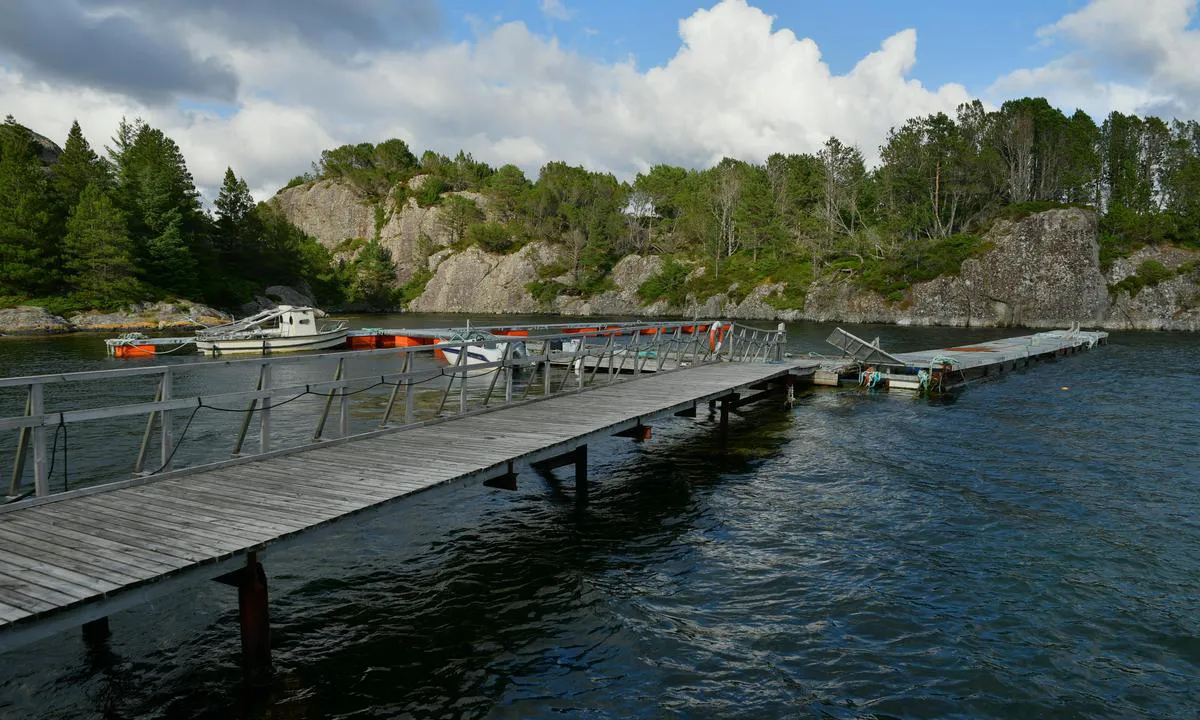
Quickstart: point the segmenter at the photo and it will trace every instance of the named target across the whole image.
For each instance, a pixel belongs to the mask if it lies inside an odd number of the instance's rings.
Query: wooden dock
[[[0,508],[0,653],[73,626],[105,623],[108,615],[200,581],[216,579],[238,586],[242,609],[243,649],[249,656],[266,654],[266,580],[260,562],[263,551],[300,538],[345,519],[383,510],[414,494],[452,482],[483,481],[496,486],[512,485],[520,469],[574,464],[580,491],[586,490],[587,444],[607,435],[648,438],[650,421],[664,416],[693,414],[698,405],[719,402],[723,427],[732,408],[788,393],[795,379],[813,374],[818,364],[807,359],[778,362],[720,362],[595,386],[413,427],[400,428],[171,473],[33,499]]]

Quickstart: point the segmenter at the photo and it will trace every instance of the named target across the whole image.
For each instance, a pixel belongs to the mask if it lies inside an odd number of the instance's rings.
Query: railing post
[[[26,459],[31,432],[31,427],[21,427],[18,432],[18,439],[8,497],[18,497]],[[32,416],[32,398],[30,390],[27,394],[24,416]]]
[[[235,457],[239,456],[253,416],[254,411],[258,405],[258,398],[254,398],[249,402],[243,417],[231,456]],[[260,370],[260,376],[255,389],[262,390],[264,378],[263,374],[266,366],[264,365]]]
[[[158,411],[151,411],[148,417],[139,451],[134,463],[133,474],[136,475],[143,472],[155,421]],[[158,402],[162,400],[162,381],[160,377],[154,397],[154,402]]]
[[[343,379],[343,385],[338,388],[339,396],[339,437],[346,438],[349,434],[350,399],[347,391],[348,389],[347,381]]]
[[[506,374],[505,383],[505,403],[511,403],[513,399],[513,385],[515,370],[515,366],[511,364],[506,364],[504,368]]]
[[[415,387],[411,377],[406,377],[404,381],[405,391],[405,423],[410,424],[414,422],[415,402]],[[404,368],[405,373],[412,373],[413,358],[416,351],[407,351]]]
[[[467,366],[469,361],[468,346],[465,340],[460,347],[460,356],[462,363],[462,375],[459,393],[459,397],[460,413],[465,413],[467,409],[467,395],[468,373]]]
[[[39,498],[49,494],[48,477],[48,463],[46,443],[46,433],[44,423],[32,427],[32,438],[34,454],[34,477],[35,493]],[[44,414],[44,386],[40,384],[32,384],[30,388],[29,397],[32,416],[40,416]]]
[[[312,437],[313,441],[321,439],[326,421],[330,412],[334,395],[335,389],[326,394],[326,402],[322,414],[319,419],[317,427]],[[344,358],[339,358],[338,363],[333,380],[337,381],[342,379],[344,368]]]
[[[260,430],[260,452],[266,454],[270,449],[270,436],[271,402],[270,395],[263,397],[261,405]],[[271,383],[271,366],[269,362],[263,365],[260,372],[260,390],[269,390]]]
[[[160,444],[161,470],[169,470],[173,451],[173,440],[172,413],[168,410],[161,410],[160,415],[160,422],[161,440]],[[169,367],[163,369],[161,401],[166,401],[172,399],[173,378],[172,371]]]
[[[402,386],[402,382],[396,382],[393,386],[393,388],[383,414],[378,427],[386,427],[396,400]],[[407,364],[410,354],[405,352],[404,359],[401,371],[403,373],[407,372]]]
[[[495,387],[500,375],[501,371],[507,371],[510,352],[512,346],[511,343],[504,343],[504,349],[501,360],[502,364],[501,368],[497,368],[493,374],[486,394],[482,404],[486,407],[489,403]],[[509,386],[506,389],[506,401],[511,401],[511,386],[509,382]]]
[[[453,388],[454,379],[458,369],[464,365],[467,358],[466,343],[464,342],[460,347],[455,363],[453,366],[454,370],[450,375],[450,379],[443,394],[441,401],[435,414],[439,416],[444,408],[450,393]],[[466,379],[465,372],[462,381],[462,394],[465,394],[465,387]]]

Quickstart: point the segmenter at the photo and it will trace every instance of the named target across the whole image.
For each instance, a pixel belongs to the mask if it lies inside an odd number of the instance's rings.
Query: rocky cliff
[[[825,278],[809,285],[802,310],[780,310],[772,303],[786,291],[784,283],[766,283],[747,292],[728,292],[709,297],[689,297],[684,307],[670,307],[662,302],[645,305],[636,290],[664,267],[659,257],[631,255],[621,260],[610,274],[610,289],[588,297],[562,295],[546,303],[534,299],[527,286],[542,280],[541,269],[563,261],[560,247],[537,242],[507,256],[489,254],[475,247],[455,253],[439,207],[422,208],[411,197],[399,204],[389,197],[378,212],[345,185],[323,181],[282,191],[275,201],[290,220],[331,248],[346,239],[378,236],[398,264],[398,282],[407,281],[417,268],[427,267],[433,274],[423,294],[409,306],[413,311],[514,313],[553,312],[565,315],[720,315],[739,319],[874,322],[920,325],[1059,327],[1073,323],[1112,329],[1200,330],[1200,253],[1174,248],[1149,248],[1115,262],[1106,272],[1100,269],[1096,213],[1080,209],[1049,210],[1014,221],[1000,221],[984,236],[989,251],[963,262],[959,272],[909,286],[900,301],[891,301],[858,285],[852,278]],[[485,199],[473,193],[460,193],[486,211]],[[1147,260],[1157,264],[1154,273],[1143,272]],[[423,177],[409,181],[415,191]]]
[[[272,201],[288,220],[330,249],[334,249],[345,240],[378,238],[381,244],[390,251],[397,266],[397,282],[406,283],[416,270],[425,263],[429,255],[450,244],[454,240],[443,219],[441,206],[421,207],[414,198],[408,197],[399,202],[393,194],[372,204],[347,184],[327,180],[286,188],[279,192]],[[472,200],[481,211],[486,211],[486,204],[480,194],[471,192],[446,193]],[[407,189],[417,191],[426,177],[418,175],[407,182]]]
[[[1038,213],[1016,222],[1001,221],[983,238],[993,248],[982,256],[964,261],[958,275],[944,276],[909,287],[902,301],[890,303],[877,294],[862,290],[850,280],[817,282],[810,286],[801,318],[817,320],[925,325],[1059,327],[1078,321],[1088,327],[1104,323],[1109,304],[1106,280],[1100,270],[1095,215],[1091,211],[1068,209]]]

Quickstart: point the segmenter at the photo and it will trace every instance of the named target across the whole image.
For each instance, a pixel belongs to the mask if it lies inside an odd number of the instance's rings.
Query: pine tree
[[[256,267],[262,258],[262,228],[254,212],[255,204],[246,182],[235,175],[231,168],[227,168],[222,186],[215,202],[216,220],[214,240],[220,266],[228,272],[247,278],[261,272],[262,268]]]
[[[27,131],[10,117],[0,129],[0,296],[28,297],[53,290],[55,285],[54,268],[54,255],[47,233],[50,217],[50,208],[47,198],[46,177]]]
[[[360,252],[355,261],[354,273],[348,293],[350,301],[364,303],[373,308],[386,308],[392,306],[395,287],[396,267],[389,250],[381,245],[378,241],[372,240]]]
[[[64,218],[76,207],[84,190],[88,185],[95,184],[101,190],[107,189],[109,178],[107,165],[93,150],[83,135],[79,124],[76,120],[72,125],[62,153],[53,167],[53,173],[51,182],[57,205]]]
[[[210,267],[209,219],[201,210],[196,189],[178,146],[161,131],[138,121],[130,125],[123,120],[109,152],[115,165],[117,181],[116,200],[125,214],[139,269],[147,282],[167,292],[184,296],[194,295],[199,290],[197,267]]]
[[[148,239],[146,243],[146,268],[155,285],[167,292],[186,297],[195,294],[198,285],[197,262],[184,240],[183,223],[182,218],[177,210],[173,209],[165,213],[158,224],[162,227],[158,234]]]
[[[68,284],[78,298],[86,304],[94,306],[113,305],[137,299],[140,291],[132,256],[132,247],[122,214],[98,185],[91,183],[82,191],[79,202],[71,211],[64,243]]]

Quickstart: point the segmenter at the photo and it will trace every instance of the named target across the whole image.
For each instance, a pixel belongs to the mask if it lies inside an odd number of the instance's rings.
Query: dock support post
[[[111,634],[107,615],[83,624],[82,628],[82,632],[85,643],[92,645],[100,643],[107,639]]]
[[[575,457],[575,484],[577,494],[582,497],[586,496],[588,491],[588,476],[587,472],[588,462],[588,446],[585,444],[580,446],[574,451]]]
[[[244,669],[253,675],[270,667],[270,630],[268,610],[268,588],[264,569],[257,559],[257,553],[252,552],[247,554],[247,565],[240,574],[238,589],[240,625]]]

